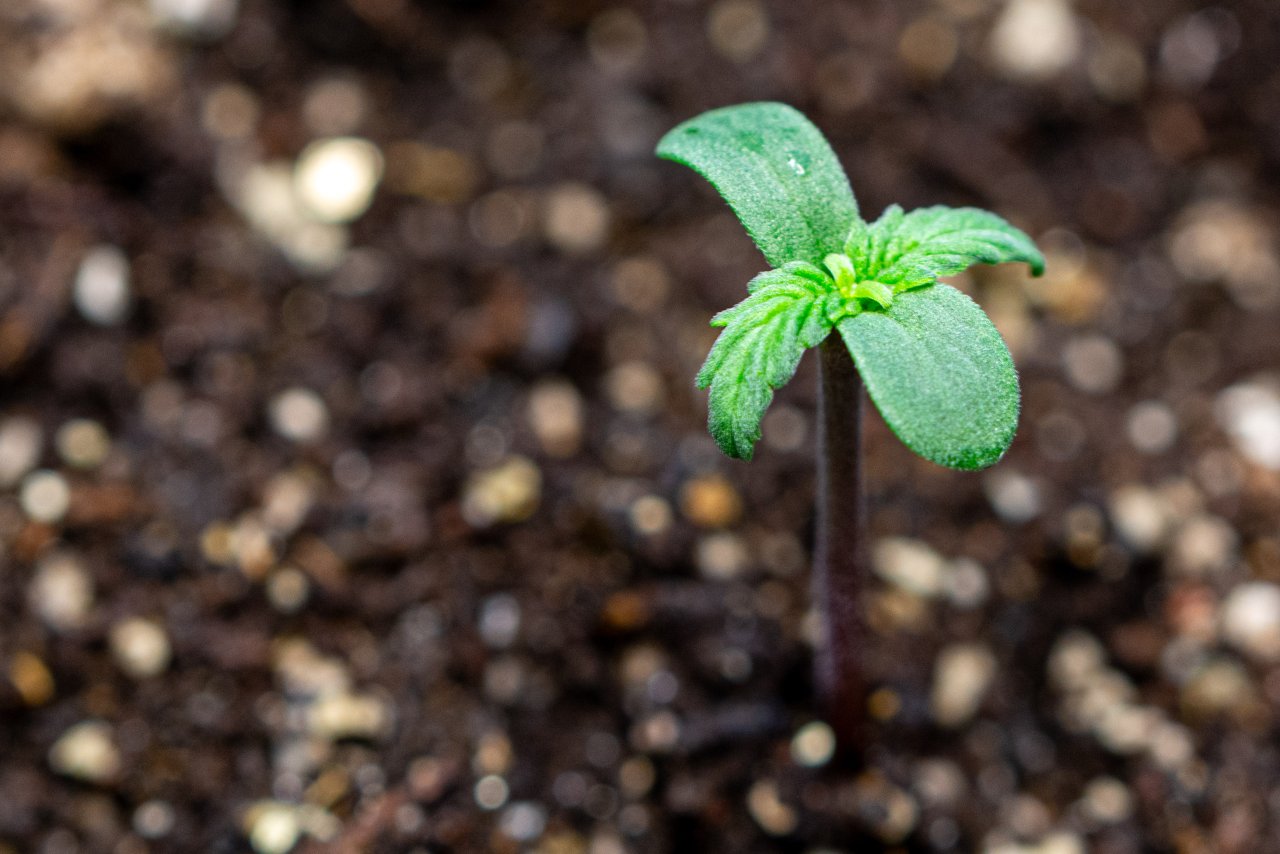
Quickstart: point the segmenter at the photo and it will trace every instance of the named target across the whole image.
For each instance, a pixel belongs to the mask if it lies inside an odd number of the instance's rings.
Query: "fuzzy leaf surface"
[[[1018,379],[1009,351],[988,317],[970,298],[948,285],[934,284],[898,294],[889,310],[865,311],[842,319],[837,326],[872,399],[893,432],[914,452],[946,467],[971,470],[983,468],[996,462],[1005,453],[1015,433],[1020,405]]]
[[[755,278],[751,294],[739,304],[716,315],[711,324],[723,328],[696,379],[699,389],[710,386],[708,428],[721,450],[730,457],[749,460],[761,435],[760,422],[776,390],[792,378],[805,350],[818,344],[830,333],[832,323],[825,308],[829,300],[839,298],[821,278],[809,277],[785,270],[772,270]]]
[[[662,138],[657,149],[658,156],[689,166],[709,181],[730,206],[772,267],[778,267],[797,260],[819,265],[825,256],[840,249],[851,225],[858,218],[858,208],[849,181],[823,134],[798,111],[784,104],[763,101],[712,110],[680,124]]]
[[[1026,234],[995,214],[975,208],[928,207],[905,213],[894,204],[876,221],[868,225],[855,224],[845,246],[861,278],[888,284],[901,291],[933,282],[940,277],[959,273],[974,264],[1027,263],[1036,276],[1043,272],[1044,258],[1034,243]]]

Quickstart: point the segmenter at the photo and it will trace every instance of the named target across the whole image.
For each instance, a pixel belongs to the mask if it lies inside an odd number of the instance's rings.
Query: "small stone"
[[[38,423],[33,419],[21,416],[4,418],[0,423],[0,488],[7,488],[13,486],[31,471],[39,463],[43,444],[43,433]]]
[[[56,524],[64,517],[70,506],[70,487],[66,480],[60,473],[50,470],[38,470],[30,474],[23,480],[20,491],[19,502],[24,512],[34,521],[50,524]]]
[[[1168,772],[1177,772],[1195,757],[1194,741],[1189,730],[1185,726],[1171,722],[1163,722],[1156,729],[1152,736],[1149,747],[1150,755],[1159,767]]]
[[[605,377],[605,387],[611,402],[620,411],[638,414],[650,414],[659,408],[663,401],[664,391],[661,377],[651,365],[640,361],[629,361],[621,364],[611,370]]]
[[[1275,383],[1259,381],[1233,385],[1218,395],[1215,407],[1218,420],[1231,435],[1241,453],[1252,462],[1274,471],[1280,471],[1280,392]]]
[[[729,581],[741,575],[749,563],[749,556],[746,546],[738,535],[722,532],[703,537],[697,544],[697,565],[702,576],[710,580],[721,581]]]
[[[265,589],[268,600],[277,611],[287,614],[297,613],[306,602],[310,592],[310,583],[306,574],[293,566],[284,566],[273,572],[268,577]]]
[[[89,322],[102,326],[115,326],[126,318],[130,305],[130,266],[127,258],[121,250],[113,246],[99,246],[90,250],[81,262],[73,287],[73,301],[78,311]]]
[[[171,657],[171,646],[165,630],[157,623],[148,619],[135,617],[119,622],[111,628],[109,636],[111,648],[117,663],[124,672],[132,678],[141,680],[159,675],[167,668]]]
[[[573,385],[563,380],[541,381],[531,392],[527,409],[530,425],[544,452],[553,457],[562,458],[573,456],[581,446],[584,407],[581,395]]]
[[[313,442],[322,437],[327,430],[329,417],[327,408],[322,398],[315,392],[307,388],[295,387],[286,390],[272,400],[269,409],[270,420],[277,433],[287,439],[301,443]]]
[[[662,497],[654,495],[645,495],[636,499],[629,508],[628,515],[631,526],[637,533],[648,536],[658,535],[670,528],[673,518],[672,506]]]
[[[246,827],[250,843],[257,854],[287,854],[299,841],[302,831],[297,807],[291,804],[275,801],[264,801],[253,805],[246,817]]]
[[[614,297],[619,304],[639,313],[650,313],[659,309],[668,296],[671,288],[670,275],[660,260],[647,254],[623,259],[614,267],[610,280],[611,289]]]
[[[1280,587],[1273,583],[1260,581],[1241,584],[1233,589],[1223,604],[1220,615],[1221,633],[1226,640],[1255,659],[1264,662],[1274,662],[1280,659]]]
[[[973,560],[962,558],[952,562],[945,578],[946,594],[951,603],[960,608],[969,609],[978,607],[985,603],[990,593],[990,583],[985,569]]]
[[[121,757],[114,741],[112,730],[105,722],[97,720],[87,720],[73,726],[60,736],[50,749],[49,764],[55,772],[90,783],[101,784],[111,782],[121,770]]]
[[[384,162],[381,151],[370,141],[352,137],[340,137],[313,142],[299,155],[294,174],[294,188],[298,198],[309,213],[321,222],[335,224],[350,222],[361,216],[370,206],[377,186],[382,177]]]
[[[1061,690],[1074,691],[1086,688],[1098,673],[1106,668],[1106,650],[1098,639],[1084,630],[1070,630],[1061,636],[1050,651],[1048,668],[1051,679]]]
[[[750,789],[747,796],[747,806],[750,813],[760,827],[773,836],[784,836],[793,832],[798,824],[798,816],[795,809],[782,802],[780,798],[777,785],[773,780],[758,780]]]
[[[278,534],[285,535],[292,534],[304,522],[314,503],[316,490],[312,478],[301,472],[289,471],[274,475],[267,483],[263,491],[262,518],[266,525]]]
[[[1043,838],[1034,850],[1035,854],[1086,854],[1087,848],[1084,840],[1077,834],[1067,831],[1057,831]]]
[[[986,476],[983,482],[984,490],[993,509],[1005,521],[1015,523],[1024,523],[1036,518],[1041,512],[1041,500],[1039,487],[1033,479],[1010,468],[1002,466]]]
[[[1126,820],[1132,815],[1133,799],[1128,787],[1118,779],[1104,776],[1096,778],[1087,785],[1082,796],[1082,806],[1086,814],[1101,824],[1116,824]]]
[[[230,32],[236,21],[238,0],[149,0],[152,14],[160,25],[196,36],[211,39],[220,37]]]
[[[521,610],[518,600],[510,594],[500,593],[486,598],[481,605],[478,621],[479,632],[486,645],[495,649],[504,649],[510,647],[517,639],[521,623]]]
[[[28,596],[32,608],[53,630],[65,632],[75,630],[85,626],[94,600],[93,584],[87,570],[79,559],[67,553],[54,553],[41,560],[29,587]]]
[[[57,688],[51,672],[43,660],[34,654],[24,651],[19,651],[13,655],[8,668],[8,678],[26,705],[32,707],[44,705],[52,699]]]
[[[695,477],[684,484],[681,491],[681,509],[685,516],[697,526],[709,528],[725,527],[737,521],[742,511],[741,498],[730,482],[722,476],[713,474]]]
[[[498,826],[500,831],[509,838],[518,842],[531,842],[538,839],[544,832],[546,825],[546,809],[538,803],[522,801],[510,804],[499,817]]]
[[[1168,405],[1160,401],[1146,401],[1137,404],[1129,410],[1126,420],[1126,430],[1131,444],[1138,450],[1147,454],[1160,454],[1172,448],[1177,438],[1178,428],[1176,416]]]
[[[836,747],[836,741],[834,733],[830,726],[820,721],[813,721],[800,728],[792,738],[790,750],[793,760],[801,766],[813,768],[820,767],[828,763],[834,755]]]
[[[174,808],[168,802],[161,800],[148,800],[139,805],[132,815],[132,827],[137,834],[145,839],[154,840],[167,836],[173,829],[176,823],[176,814]]]
[[[550,243],[562,251],[572,254],[586,253],[599,248],[608,236],[610,221],[609,211],[604,198],[598,191],[584,184],[574,183],[564,183],[552,190],[546,199],[544,229]]]
[[[1120,487],[1110,496],[1109,509],[1112,523],[1126,543],[1139,552],[1149,553],[1158,548],[1166,537],[1170,521],[1163,503],[1155,492],[1140,485],[1132,484]]]
[[[873,555],[873,565],[877,573],[886,581],[906,592],[925,598],[931,598],[940,594],[943,588],[946,565],[942,557],[928,545],[917,540],[902,538],[884,538],[875,545]]]
[[[934,719],[942,726],[954,728],[963,725],[976,713],[992,682],[997,670],[997,660],[987,647],[977,644],[953,644],[943,649],[936,660],[931,698],[931,709]]]
[[[509,796],[509,786],[501,776],[491,774],[480,778],[476,783],[473,790],[473,796],[478,806],[483,809],[492,811],[500,808],[506,803]]]
[[[1202,577],[1220,572],[1228,567],[1236,554],[1238,535],[1229,523],[1217,516],[1201,515],[1187,520],[1177,531],[1171,549],[1171,562],[1177,571],[1190,577]]]
[[[709,11],[707,21],[707,32],[713,48],[718,54],[735,63],[745,63],[758,55],[767,42],[770,27],[765,6],[757,0],[718,0]]]
[[[375,739],[384,733],[389,723],[390,717],[385,703],[376,697],[343,692],[322,696],[308,709],[307,725],[310,735],[330,741],[348,738],[365,739]]]
[[[1032,80],[1041,80],[1051,77],[1069,66],[1077,58],[1081,40],[1079,24],[1067,0],[1011,0],[1000,14],[991,35],[991,49],[997,62],[1010,76]]]
[[[55,444],[62,459],[70,466],[81,469],[92,469],[102,465],[111,450],[111,440],[105,428],[97,422],[89,419],[76,419],[66,423],[60,427],[55,436]]]
[[[541,472],[531,460],[521,456],[512,456],[496,466],[479,471],[470,477],[464,489],[462,512],[467,522],[478,529],[497,523],[512,523],[526,520],[535,513],[540,502],[542,482]]]
[[[1126,756],[1138,753],[1148,748],[1152,734],[1162,718],[1161,713],[1154,709],[1125,702],[1112,702],[1101,709],[1093,728],[1101,744],[1112,753]]]
[[[1063,352],[1063,362],[1067,378],[1076,389],[1092,394],[1101,394],[1111,391],[1118,385],[1123,373],[1123,357],[1117,345],[1109,338],[1099,335],[1085,335],[1068,340]]]

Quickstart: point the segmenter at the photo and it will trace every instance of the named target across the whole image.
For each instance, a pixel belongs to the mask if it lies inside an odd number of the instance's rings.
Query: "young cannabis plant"
[[[917,454],[951,468],[978,469],[998,461],[1013,439],[1019,410],[1018,382],[1010,354],[989,319],[966,295],[936,280],[978,263],[1025,262],[1039,275],[1045,262],[1030,238],[994,214],[971,208],[929,207],[906,212],[894,204],[872,223],[863,222],[847,178],[823,135],[797,111],[781,103],[755,103],[714,110],[679,125],[659,142],[658,155],[690,166],[710,181],[727,201],[773,268],[750,280],[747,299],[713,317],[712,326],[724,327],[697,378],[698,387],[710,387],[708,428],[722,450],[731,457],[750,459],[773,391],[790,381],[805,350],[820,344],[835,330],[844,342],[874,402],[895,434]]]
[[[709,387],[709,430],[722,450],[730,456],[750,460],[772,392],[791,380],[806,349],[820,347],[817,504],[813,588],[821,629],[815,655],[815,684],[844,755],[855,757],[862,743],[864,694],[858,649],[865,642],[860,595],[866,577],[859,453],[861,383],[895,434],[918,455],[953,469],[978,469],[996,463],[1012,442],[1019,411],[1019,386],[1010,353],[989,319],[965,294],[937,280],[979,263],[1026,262],[1038,276],[1045,262],[1031,239],[996,215],[972,208],[931,207],[905,212],[895,204],[870,224],[861,219],[847,178],[823,135],[796,110],[778,103],[755,103],[714,110],[679,125],[659,141],[658,155],[689,166],[709,180],[726,200],[773,268],[751,279],[745,300],[714,317],[711,325],[723,328],[697,378],[699,387]]]

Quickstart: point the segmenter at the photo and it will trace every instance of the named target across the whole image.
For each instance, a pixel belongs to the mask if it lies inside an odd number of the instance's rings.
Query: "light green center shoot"
[[[882,308],[887,309],[893,304],[894,292],[892,287],[881,282],[872,280],[858,281],[853,263],[849,256],[841,253],[830,253],[824,260],[824,265],[833,277],[838,291],[845,299],[864,299],[873,301]]]

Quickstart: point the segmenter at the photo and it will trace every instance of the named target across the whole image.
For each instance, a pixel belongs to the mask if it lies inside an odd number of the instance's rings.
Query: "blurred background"
[[[5,0],[0,26],[0,853],[533,851],[560,854],[686,851],[1264,852],[1280,850],[1280,268],[1276,227],[1280,194],[1280,11],[1269,0],[858,0],[530,0],[514,3],[416,0]],[[736,301],[764,262],[720,200],[692,173],[651,156],[664,130],[709,107],[765,98],[796,104],[831,138],[869,219],[890,203],[986,206],[1034,234],[1048,255],[1048,276],[1030,281],[1022,267],[982,268],[954,280],[992,313],[1021,367],[1025,403],[1020,433],[1005,461],[980,475],[947,471],[912,456],[869,409],[866,448],[875,580],[866,598],[873,741],[858,772],[833,767],[831,730],[817,720],[811,691],[807,572],[812,521],[814,366],[809,358],[769,411],[755,462],[729,462],[712,445],[693,376],[713,338],[710,315]]]

